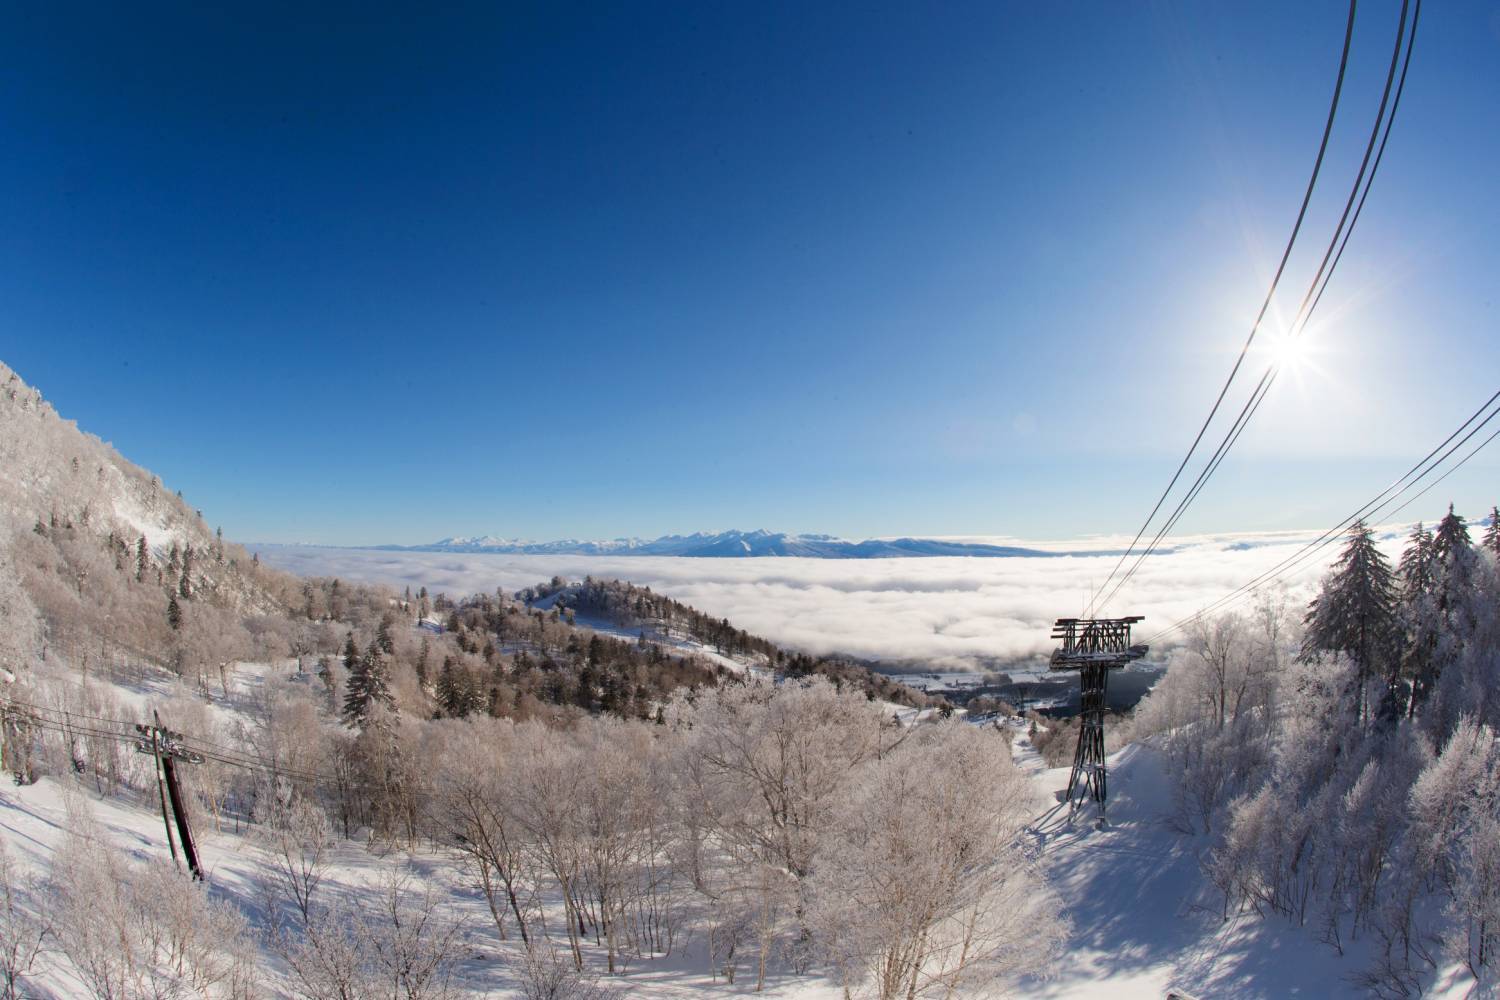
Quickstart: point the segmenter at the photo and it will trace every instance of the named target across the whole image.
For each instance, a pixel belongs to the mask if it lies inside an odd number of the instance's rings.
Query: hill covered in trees
[[[526,599],[508,595],[418,596],[328,578],[303,579],[263,566],[255,555],[228,540],[158,478],[123,459],[113,448],[58,416],[37,391],[0,365],[0,527],[6,538],[0,570],[8,585],[9,670],[34,655],[61,654],[86,669],[92,663],[119,669],[166,666],[207,696],[233,662],[295,658],[299,670],[316,677],[333,705],[347,702],[351,683],[361,699],[367,687],[390,706],[420,718],[481,713],[522,720],[542,716],[563,723],[575,710],[648,718],[679,688],[712,685],[737,671],[698,652],[694,643],[630,642],[573,625],[558,606],[549,612],[528,608]],[[926,705],[929,700],[857,665],[791,656],[730,626],[677,603],[653,599],[651,614],[663,613],[705,646],[793,676],[817,673],[902,705]],[[603,601],[602,585],[591,583],[578,592]],[[624,608],[616,602],[598,609],[613,616]]]

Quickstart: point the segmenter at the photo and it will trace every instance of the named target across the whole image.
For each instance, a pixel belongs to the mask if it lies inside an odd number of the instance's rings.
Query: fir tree
[[[1303,644],[1303,656],[1309,658],[1320,652],[1345,652],[1357,666],[1356,719],[1365,721],[1365,689],[1377,664],[1389,658],[1397,631],[1394,578],[1388,561],[1375,544],[1373,533],[1361,519],[1349,529],[1346,546],[1310,607],[1306,617],[1307,632]]]
[[[1451,558],[1454,552],[1472,549],[1472,543],[1465,520],[1462,516],[1455,513],[1453,504],[1450,503],[1448,512],[1439,523],[1433,542],[1434,556],[1440,562]]]
[[[1490,518],[1483,539],[1483,546],[1498,558],[1500,558],[1500,506],[1492,506]]]
[[[394,655],[394,645],[391,633],[391,615],[387,614],[379,622],[375,643],[381,652],[387,655]]]
[[[175,593],[170,595],[166,613],[167,621],[170,628],[175,631],[180,629],[182,621],[182,612]]]
[[[183,599],[191,599],[192,595],[192,591],[188,573],[185,569],[179,580],[178,593]]]
[[[1408,538],[1408,544],[1402,555],[1398,568],[1398,574],[1401,582],[1403,602],[1409,604],[1422,594],[1430,590],[1432,583],[1432,553],[1433,537],[1419,521]]]
[[[1468,590],[1471,584],[1474,567],[1474,553],[1466,522],[1462,516],[1456,514],[1451,503],[1449,511],[1440,522],[1434,536],[1432,550],[1438,609],[1445,623],[1451,620],[1455,598]]]
[[[419,653],[415,666],[416,675],[420,686],[425,688],[428,682],[428,666],[430,654],[430,644],[428,638],[424,636],[421,641]]]
[[[354,666],[350,671],[343,710],[343,717],[346,724],[363,730],[368,726],[379,709],[393,707],[394,701],[388,686],[384,659],[377,646],[372,643],[363,656],[356,656]],[[348,646],[354,646],[351,635]]]
[[[444,659],[437,686],[437,696],[442,714],[451,718],[463,718],[479,708],[483,700],[471,674],[467,669],[458,665],[450,656]]]
[[[145,536],[139,536],[136,547],[136,572],[135,577],[137,582],[144,582],[149,563],[149,549]]]

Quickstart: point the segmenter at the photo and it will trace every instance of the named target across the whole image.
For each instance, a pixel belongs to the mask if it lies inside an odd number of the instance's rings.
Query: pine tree
[[[378,626],[376,638],[376,645],[380,651],[387,655],[394,655],[394,645],[391,633],[391,616],[387,613],[381,620]]]
[[[1433,538],[1433,555],[1438,608],[1445,622],[1451,621],[1455,596],[1465,593],[1471,585],[1474,567],[1474,551],[1466,523],[1463,517],[1456,514],[1451,503],[1449,511],[1440,522]]]
[[[346,648],[346,666],[351,652],[356,653],[354,665],[350,670],[343,710],[344,723],[364,730],[380,708],[390,709],[395,704],[387,683],[385,662],[377,646],[373,642],[362,656],[358,656],[353,641],[351,632]]]
[[[1500,506],[1493,506],[1483,541],[1484,547],[1500,559]]]
[[[136,572],[135,577],[137,582],[143,582],[149,565],[149,550],[146,538],[140,535],[136,547]]]
[[[182,621],[182,612],[176,595],[172,594],[169,598],[166,614],[168,624],[171,629],[175,631],[180,629]]]
[[[1427,675],[1435,641],[1435,628],[1430,614],[1434,581],[1433,536],[1419,521],[1410,534],[1398,568],[1401,591],[1399,613],[1403,642],[1398,672],[1410,685],[1409,693],[1398,689],[1399,681],[1394,677],[1388,686],[1387,697],[1381,708],[1383,717],[1395,719],[1403,713],[1401,701],[1405,700],[1404,713],[1409,717],[1415,713],[1418,683]]]
[[[1410,603],[1430,589],[1432,582],[1432,553],[1433,537],[1419,521],[1408,538],[1408,544],[1402,555],[1398,568],[1398,574],[1401,582],[1403,602]]]
[[[419,653],[415,668],[419,686],[425,688],[428,681],[428,666],[430,654],[430,646],[428,638],[424,636],[421,641]]]
[[[1347,545],[1310,606],[1306,618],[1307,631],[1303,644],[1303,655],[1308,658],[1320,652],[1345,652],[1357,666],[1356,719],[1365,721],[1365,688],[1376,666],[1390,657],[1397,632],[1395,609],[1395,582],[1389,563],[1374,542],[1373,533],[1362,519],[1349,528]]]
[[[188,572],[185,569],[179,580],[178,593],[183,599],[191,599],[192,593]]]
[[[1455,513],[1453,504],[1450,503],[1449,510],[1440,522],[1434,537],[1434,557],[1440,561],[1450,558],[1454,552],[1472,549],[1472,543],[1465,520],[1462,516]]]
[[[437,696],[442,714],[451,718],[463,718],[479,708],[483,700],[472,676],[467,669],[457,665],[450,656],[444,659],[437,686]]]

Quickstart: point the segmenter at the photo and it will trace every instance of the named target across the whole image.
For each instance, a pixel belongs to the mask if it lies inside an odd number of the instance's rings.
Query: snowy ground
[[[468,879],[450,861],[441,857],[384,854],[347,840],[338,846],[336,861],[319,893],[369,892],[378,883],[381,869],[410,860],[417,873],[413,888],[429,882],[445,897],[453,912],[464,915],[468,931],[462,974],[465,985],[485,996],[519,997],[519,944],[499,942],[479,893],[464,889]],[[43,874],[66,830],[65,787],[50,777],[33,785],[0,791],[0,835],[13,859],[24,869]],[[619,996],[694,997],[711,988],[715,994],[738,995],[753,992],[753,974],[732,987],[707,975],[705,957],[688,946],[663,959],[630,961],[626,974],[612,982],[626,991]],[[257,916],[262,912],[258,879],[262,862],[259,850],[247,835],[208,829],[195,831],[212,893]],[[82,791],[114,850],[125,852],[135,862],[165,856],[161,815],[116,799],[102,799]],[[26,996],[87,997],[81,982],[53,955],[38,963],[43,973],[31,978],[33,991]],[[785,1000],[832,1000],[839,992],[827,983],[813,983],[778,969],[760,995]],[[604,968],[603,949],[584,948],[592,968]],[[273,975],[281,974],[275,958],[265,957]]]
[[[1352,997],[1364,995],[1349,979],[1369,963],[1361,942],[1339,954],[1316,940],[1315,931],[1244,913],[1222,921],[1221,903],[1199,874],[1199,857],[1207,842],[1175,832],[1164,822],[1172,801],[1161,754],[1147,743],[1128,746],[1110,757],[1110,825],[1097,830],[1086,813],[1070,824],[1065,805],[1051,805],[1067,782],[1068,769],[1046,769],[1021,726],[1015,727],[1014,758],[1049,803],[1029,832],[1039,860],[1073,925],[1066,957],[1049,979],[1011,983],[1014,995],[1065,1000],[1089,997],[1160,998],[1172,987],[1197,997]],[[409,862],[468,921],[469,933],[463,975],[467,985],[488,996],[517,996],[517,945],[498,942],[481,898],[445,855],[426,854],[410,859],[351,842],[340,843],[328,890],[365,891],[385,868]],[[66,823],[63,781],[46,777],[35,785],[0,789],[0,838],[21,867],[43,872],[64,836]],[[680,997],[748,993],[754,985],[743,977],[733,988],[709,976],[701,942],[689,942],[665,959],[631,961],[626,974],[610,982],[625,996]],[[197,831],[212,890],[253,915],[260,912],[257,874],[262,862],[251,837],[228,826]],[[149,803],[99,797],[81,789],[114,848],[140,861],[165,855],[161,817]],[[840,994],[826,979],[798,977],[783,968],[774,971],[764,996],[789,1000],[830,1000]],[[161,683],[149,681],[118,689],[121,701],[141,715],[173,693]],[[84,995],[61,961],[52,956],[37,984],[58,998]],[[242,699],[272,670],[291,670],[289,665],[241,665],[233,677],[234,693]],[[1456,998],[1467,994],[1472,982],[1453,971],[1434,985],[1431,995]],[[589,957],[594,969],[603,968],[602,949],[592,948]],[[215,709],[228,722],[235,716],[232,705]]]
[[[1054,805],[1031,828],[1043,870],[1064,901],[1073,926],[1067,954],[1055,978],[1020,983],[1021,995],[1058,1000],[1107,996],[1112,1000],[1159,999],[1172,989],[1200,998],[1336,998],[1369,996],[1350,979],[1370,963],[1362,942],[1347,945],[1343,956],[1317,940],[1314,928],[1297,929],[1282,919],[1245,913],[1222,920],[1222,898],[1202,879],[1198,856],[1208,848],[1205,838],[1180,835],[1164,821],[1171,808],[1171,788],[1160,753],[1148,744],[1131,744],[1109,757],[1108,827],[1096,829],[1091,806],[1070,823],[1066,804]],[[1012,746],[1017,763],[1053,803],[1066,788],[1070,768],[1047,769],[1021,727]],[[1430,997],[1466,997],[1473,981],[1453,968],[1438,980]]]
[[[667,634],[654,627],[646,626],[631,628],[622,627],[609,620],[580,613],[574,610],[572,619],[577,626],[624,641],[635,642],[644,634],[646,640],[677,654],[696,656],[713,664],[722,666],[734,674],[743,674],[747,671],[755,675],[769,677],[771,673],[764,657],[758,656],[744,660],[732,658],[690,637],[674,634]],[[560,593],[529,603],[531,609],[546,611],[552,609]]]

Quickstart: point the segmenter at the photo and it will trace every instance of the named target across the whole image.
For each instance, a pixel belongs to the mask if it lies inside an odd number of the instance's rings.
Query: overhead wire
[[[1387,145],[1409,69],[1420,11],[1420,0],[1416,0],[1408,32],[1407,15],[1412,0],[1403,0],[1397,31],[1379,108],[1360,164],[1336,228],[1286,336],[1290,341],[1301,337],[1336,270],[1366,202]],[[1265,370],[1229,429],[1176,508],[1109,593],[1099,599],[1160,507],[1160,501],[1140,533],[1096,593],[1091,609],[1106,607],[1157,548],[1203,490],[1252,419],[1281,372],[1281,360],[1274,360]],[[1405,41],[1405,58],[1401,52]]]
[[[1426,478],[1500,414],[1500,406],[1489,409],[1500,397],[1498,390],[1471,416],[1435,448],[1368,502],[1295,552],[1259,575],[1204,608],[1156,633],[1147,641],[1151,642],[1178,630],[1238,600],[1252,592],[1298,568],[1314,555],[1334,542],[1344,529],[1357,521],[1378,516],[1392,518],[1471,459],[1500,434],[1499,428],[1472,451],[1396,509],[1382,514],[1382,510]],[[1454,440],[1487,410],[1491,411],[1455,444]]]
[[[131,731],[138,724],[130,721],[85,715],[11,699],[0,706],[23,710],[31,723],[50,731],[92,738],[113,740],[122,743],[138,744],[141,739],[139,733]],[[189,749],[210,760],[232,766],[257,770],[311,783],[340,783],[339,776],[301,767],[273,763],[245,752],[185,734],[181,742]],[[122,727],[116,731],[78,724],[73,719],[82,719]]]
[[[1340,101],[1346,75],[1356,17],[1357,0],[1350,0],[1349,9],[1336,80],[1317,154],[1293,227],[1265,297],[1242,347],[1215,401],[1193,440],[1185,456],[1128,547],[1104,581],[1096,590],[1090,602],[1091,611],[1098,597],[1109,584],[1141,539],[1175,486],[1215,417],[1251,347],[1272,301],[1300,232],[1324,161]]]

